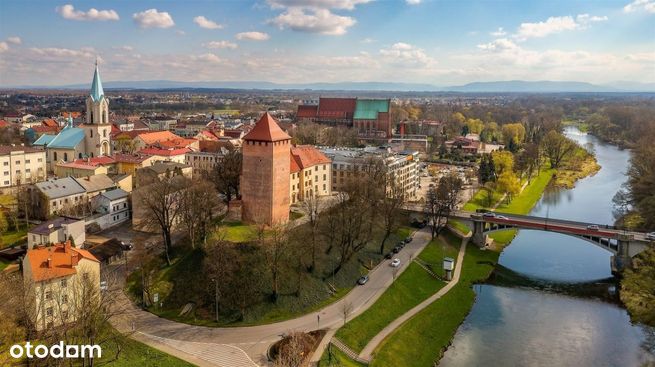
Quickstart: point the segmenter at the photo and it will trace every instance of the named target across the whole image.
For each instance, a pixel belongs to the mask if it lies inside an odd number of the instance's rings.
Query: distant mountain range
[[[431,92],[491,93],[556,93],[563,92],[596,93],[645,92],[655,92],[655,83],[644,83],[624,81],[620,81],[603,85],[572,81],[523,81],[519,80],[507,81],[475,82],[459,86],[438,86],[429,84],[411,83],[377,82],[349,82],[327,83],[277,83],[261,81],[227,81],[187,82],[163,80],[151,80],[149,81],[111,81],[103,83],[106,89],[196,89],[200,88],[217,89],[288,90],[341,91],[368,91]],[[54,87],[24,86],[12,87],[22,89],[85,89],[90,86],[86,84],[77,84]]]

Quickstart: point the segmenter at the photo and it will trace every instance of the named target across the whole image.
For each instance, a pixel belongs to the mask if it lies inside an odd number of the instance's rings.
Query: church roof
[[[273,142],[292,139],[291,137],[281,129],[276,120],[267,112],[260,119],[256,124],[254,128],[243,137],[243,140],[251,140]]]
[[[47,146],[49,148],[64,148],[73,149],[84,139],[85,135],[84,129],[67,126],[48,143]]]
[[[35,145],[48,145],[56,136],[57,135],[43,134],[32,144]]]
[[[91,88],[90,95],[92,98],[94,102],[96,102],[100,100],[104,95],[104,91],[102,85],[97,64],[97,62],[96,61],[96,65]]]

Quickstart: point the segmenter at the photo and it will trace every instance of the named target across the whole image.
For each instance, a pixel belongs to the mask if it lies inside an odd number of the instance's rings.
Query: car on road
[[[496,214],[492,212],[485,212],[481,215],[484,217],[495,218],[496,216]]]
[[[392,258],[394,253],[392,252],[390,252],[385,255],[385,259],[390,259]]]
[[[593,225],[588,225],[586,228],[589,230],[598,231],[600,229],[598,225],[597,225],[591,224]]]
[[[402,248],[398,246],[397,246],[393,248],[392,252],[395,254],[397,254]]]
[[[398,258],[396,258],[392,260],[390,264],[391,267],[398,267],[400,264],[400,259]]]
[[[646,239],[651,240],[655,240],[655,232],[651,232],[646,234]]]
[[[368,282],[369,278],[368,274],[363,276],[361,276],[357,281],[357,282],[359,285],[363,285]]]
[[[504,220],[508,220],[508,217],[501,215],[496,215],[495,218],[498,219]]]

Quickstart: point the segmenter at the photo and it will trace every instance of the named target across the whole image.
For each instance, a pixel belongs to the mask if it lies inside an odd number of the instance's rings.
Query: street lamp
[[[215,284],[215,317],[217,324],[219,321],[219,314],[218,295],[218,282],[216,279],[212,279],[212,283],[213,281]]]

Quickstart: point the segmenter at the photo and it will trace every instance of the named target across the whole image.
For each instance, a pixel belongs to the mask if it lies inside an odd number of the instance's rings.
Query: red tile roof
[[[301,169],[296,157],[292,154],[290,154],[290,173],[296,173],[301,171]]]
[[[27,251],[26,255],[31,269],[33,281],[40,281],[67,276],[77,273],[76,266],[72,265],[74,264],[73,255],[77,255],[78,260],[85,259],[97,262],[99,261],[88,251],[72,247],[68,241],[64,244],[58,244],[48,247],[38,247]],[[48,264],[48,259],[50,259],[50,267]]]
[[[151,157],[147,155],[135,154],[114,153],[113,158],[116,162],[135,163],[140,163],[144,161],[149,158]]]
[[[312,146],[306,145],[300,146],[293,146],[291,149],[291,154],[295,159],[300,167],[300,168],[304,169],[320,164],[327,164],[332,163],[330,159],[317,149]]]
[[[100,157],[95,157],[83,159],[75,159],[74,163],[94,166],[112,164],[116,162],[112,157],[106,156],[98,156]]]
[[[199,140],[195,139],[178,138],[174,138],[169,140],[159,141],[157,144],[162,148],[185,148],[197,142]]]
[[[169,131],[163,130],[165,131],[147,132],[139,132],[138,137],[144,141],[144,143],[149,145],[158,142],[174,139],[183,139]]]
[[[318,110],[318,106],[316,105],[299,105],[298,108],[296,117],[299,118],[313,118],[317,117]]]
[[[267,112],[263,115],[250,132],[243,137],[244,140],[251,140],[273,142],[287,140],[292,138],[280,128],[276,120]]]
[[[59,127],[57,126],[46,126],[42,125],[40,126],[36,126],[32,127],[32,130],[37,133],[44,133],[42,134],[50,133],[55,134],[59,131]]]
[[[51,119],[46,119],[42,121],[42,125],[44,126],[53,127],[59,127],[59,125],[55,120]]]
[[[81,117],[81,112],[63,112],[62,115],[62,117],[67,118],[70,116],[70,117],[77,118]]]
[[[173,149],[148,148],[147,148],[143,149],[138,152],[139,153],[150,155],[165,156],[172,156],[183,155],[191,151],[191,150],[187,148]]]
[[[319,98],[318,117],[329,118],[351,118],[353,117],[356,105],[356,98]]]
[[[212,132],[208,130],[204,130],[195,135],[200,139],[217,141],[218,139],[218,137]]]

